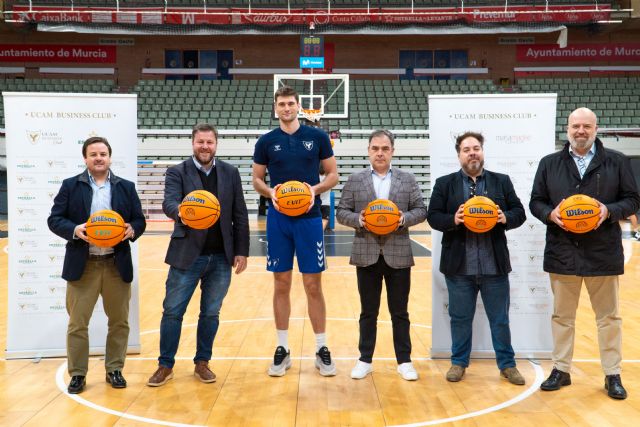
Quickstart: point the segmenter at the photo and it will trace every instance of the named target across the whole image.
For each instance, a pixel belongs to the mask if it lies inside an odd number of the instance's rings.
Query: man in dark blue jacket
[[[64,180],[61,188],[55,199],[48,221],[50,230],[67,241],[62,277],[67,281],[66,305],[69,316],[67,339],[68,370],[71,380],[68,389],[69,393],[76,394],[83,391],[88,367],[89,346],[88,327],[98,297],[102,295],[105,314],[109,318],[105,357],[106,379],[114,388],[126,388],[126,381],[122,375],[126,354],[129,332],[128,316],[133,268],[129,241],[134,241],[145,231],[146,223],[134,183],[115,176],[110,170],[112,150],[107,140],[101,137],[91,137],[84,142],[82,152],[87,169],[79,175]],[[86,222],[92,213],[106,209],[114,210],[124,218],[126,228],[122,241],[112,248],[100,248],[89,243],[86,233]]]
[[[568,142],[562,150],[544,157],[540,162],[534,181],[530,203],[530,212],[547,226],[543,268],[549,273],[554,299],[554,312],[552,316],[553,354],[554,367],[548,379],[542,383],[541,389],[549,391],[571,384],[570,371],[574,343],[576,311],[583,281],[589,293],[597,324],[601,361],[605,376],[605,388],[613,399],[625,399],[627,394],[621,382],[621,320],[618,309],[618,276],[624,273],[624,257],[619,222],[640,209],[640,199],[629,160],[621,153],[605,148],[597,136],[597,116],[588,108],[579,108],[569,115],[567,131]],[[596,199],[600,206],[600,219],[596,229],[585,234],[575,234],[568,231],[561,220],[559,206],[564,199],[575,194],[584,194]]]
[[[457,137],[455,146],[462,170],[437,179],[433,189],[426,219],[433,229],[443,232],[440,271],[444,274],[449,296],[449,312],[451,319],[452,349],[451,366],[446,375],[447,381],[456,382],[461,380],[469,363],[472,345],[472,327],[478,291],[481,295],[491,330],[492,340],[500,373],[513,384],[522,385],[526,382],[517,369],[511,342],[509,319],[510,288],[508,274],[511,268],[505,231],[522,226],[527,216],[508,175],[491,172],[484,169],[483,135],[473,132],[467,132]],[[474,233],[464,226],[463,206],[466,200],[476,195],[486,196],[498,205],[498,223],[493,229],[485,233]]]

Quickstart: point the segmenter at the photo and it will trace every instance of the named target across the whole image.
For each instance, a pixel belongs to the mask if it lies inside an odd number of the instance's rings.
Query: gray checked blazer
[[[404,225],[395,231],[387,235],[379,236],[368,231],[359,225],[360,213],[369,203],[377,198],[374,191],[371,168],[367,168],[362,171],[351,175],[343,187],[340,201],[336,213],[337,221],[344,225],[355,228],[355,236],[350,260],[350,264],[361,267],[369,266],[377,262],[381,253],[384,257],[385,262],[392,268],[406,268],[414,265],[414,261],[409,236],[408,228],[424,221],[426,217],[426,211],[421,192],[414,176],[397,168],[392,168],[392,176],[389,197],[404,214]]]

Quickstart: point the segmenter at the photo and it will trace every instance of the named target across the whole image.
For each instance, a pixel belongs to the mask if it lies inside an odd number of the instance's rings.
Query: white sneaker
[[[355,366],[351,372],[351,379],[362,379],[372,372],[372,364],[364,362],[358,360]]]
[[[326,346],[322,346],[318,351],[316,355],[315,367],[319,370],[320,375],[325,376],[335,376],[337,371],[335,363],[332,361],[331,357],[330,352]]]
[[[269,376],[276,377],[280,377],[285,375],[286,371],[291,368],[292,362],[290,356],[290,351],[287,351],[283,346],[278,346],[275,352],[274,356],[274,360],[269,368],[268,372]]]
[[[412,363],[413,362],[408,362],[398,365],[397,372],[401,375],[403,379],[409,381],[413,381],[417,380],[419,376]]]

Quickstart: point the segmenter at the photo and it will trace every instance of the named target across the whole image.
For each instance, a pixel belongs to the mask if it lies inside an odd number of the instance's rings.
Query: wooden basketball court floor
[[[163,262],[169,235],[160,231],[169,225],[149,223],[149,232],[139,239],[141,354],[128,355],[124,373],[129,386],[122,390],[112,389],[104,380],[103,359],[91,358],[86,391],[73,397],[65,393],[67,381],[65,358],[34,360],[0,360],[0,426],[132,426],[157,425],[250,426],[378,426],[406,425],[505,426],[631,426],[640,423],[640,292],[637,285],[640,277],[640,243],[626,239],[624,243],[627,258],[626,273],[621,279],[621,311],[623,319],[623,382],[630,395],[625,402],[607,398],[599,361],[596,328],[588,297],[583,289],[578,314],[572,385],[555,392],[541,392],[538,386],[552,368],[549,361],[518,360],[518,366],[528,382],[524,387],[515,386],[500,378],[494,360],[473,360],[463,381],[449,384],[444,377],[450,361],[428,359],[431,339],[431,257],[418,257],[412,272],[412,287],[409,310],[412,323],[413,360],[421,378],[415,382],[403,381],[396,372],[388,311],[382,303],[373,374],[362,381],[352,380],[348,375],[357,358],[359,304],[355,273],[346,256],[329,257],[329,270],[323,274],[323,285],[327,306],[328,343],[338,368],[337,377],[321,378],[314,367],[315,338],[306,314],[306,303],[299,273],[294,275],[290,337],[293,366],[283,378],[270,378],[266,372],[276,344],[272,312],[272,276],[265,271],[265,257],[251,257],[247,271],[233,278],[230,290],[224,302],[211,365],[218,378],[215,384],[202,384],[192,374],[199,293],[195,294],[185,317],[173,380],[156,389],[144,385],[157,366],[160,321],[167,267]],[[7,251],[0,251],[0,348],[6,348]],[[416,242],[430,248],[431,240],[424,223],[412,236]],[[252,222],[253,235],[263,233],[263,223]],[[3,249],[8,239],[0,239]]]

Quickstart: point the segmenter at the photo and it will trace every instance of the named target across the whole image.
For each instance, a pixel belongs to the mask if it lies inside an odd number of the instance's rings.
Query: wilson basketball
[[[122,241],[126,227],[123,218],[116,212],[112,210],[103,210],[95,212],[91,215],[86,224],[86,234],[90,243],[99,247],[113,247]]]
[[[276,192],[277,203],[280,211],[282,213],[289,216],[298,216],[307,212],[311,203],[311,193],[308,187],[304,183],[297,181],[287,181],[279,186]]]
[[[464,224],[467,229],[476,233],[482,233],[490,231],[496,224],[498,219],[498,206],[490,199],[483,196],[474,196],[467,201],[464,205]]]
[[[598,202],[594,199],[586,195],[578,194],[567,198],[560,204],[560,212],[561,218],[566,228],[573,233],[586,233],[594,229],[599,220],[600,210]]]
[[[214,225],[220,216],[220,205],[218,199],[210,192],[203,190],[195,190],[186,195],[179,207],[180,216],[183,223],[193,229],[207,229]]]
[[[368,204],[364,210],[364,222],[365,228],[373,233],[380,235],[386,235],[396,230],[400,220],[400,213],[396,204],[389,200],[383,199],[376,199]]]

